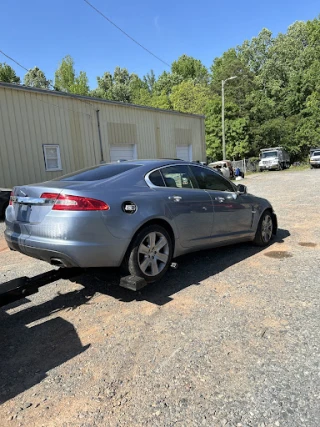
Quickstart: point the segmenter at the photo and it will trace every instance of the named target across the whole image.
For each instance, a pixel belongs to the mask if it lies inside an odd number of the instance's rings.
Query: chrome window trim
[[[182,162],[184,163],[179,163],[167,164],[162,166],[158,166],[158,167],[148,172],[145,176],[145,180],[147,184],[150,188],[157,188],[155,189],[164,188],[170,188],[172,187],[167,187],[162,174],[161,170],[165,168],[179,166],[184,166],[189,165],[189,162]],[[162,179],[165,185],[163,186],[157,186],[153,184],[150,180],[149,176],[154,172],[158,171],[156,170],[159,170],[162,177]],[[177,188],[178,190],[180,189],[178,188]]]
[[[161,170],[161,167],[157,167],[159,168],[154,169],[146,174],[145,176],[145,180],[147,184],[150,188],[166,188],[166,184],[163,177],[160,168]],[[160,172],[160,173],[162,180],[164,184],[164,186],[157,186],[151,182],[150,178],[149,177],[150,175],[159,170]]]
[[[229,180],[225,177],[221,175],[217,172],[207,166],[200,165],[192,163],[188,165],[191,166],[198,167],[203,169],[208,170],[213,173],[215,174],[220,178],[228,183],[232,186],[234,190],[233,192],[237,192],[235,185]],[[211,190],[209,189],[205,191],[225,191],[232,192],[229,190]]]
[[[156,168],[148,172],[145,176],[145,180],[148,186],[151,188],[157,189],[162,188],[171,188],[166,186],[161,170],[165,168],[177,166],[192,166],[200,168],[206,170],[208,170],[216,175],[223,180],[227,181],[233,188],[233,192],[237,194],[237,190],[235,185],[229,180],[212,169],[207,166],[201,165],[196,163],[186,162],[181,163],[167,164]],[[161,174],[162,178],[163,181],[165,185],[162,187],[154,185],[150,180],[149,176],[154,172],[156,171],[159,170]],[[196,190],[211,191],[223,191],[221,190],[208,190],[197,188],[192,188]],[[228,192],[232,192],[229,189]],[[192,174],[192,170],[191,168],[191,172]],[[181,188],[179,189],[177,190],[181,190]]]

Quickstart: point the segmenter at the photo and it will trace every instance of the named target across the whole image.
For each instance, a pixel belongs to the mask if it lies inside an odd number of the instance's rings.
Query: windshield
[[[311,155],[314,156],[320,156],[320,151],[316,151]]]
[[[261,154],[261,158],[264,158],[277,157],[277,151],[271,151],[269,152],[264,152]]]

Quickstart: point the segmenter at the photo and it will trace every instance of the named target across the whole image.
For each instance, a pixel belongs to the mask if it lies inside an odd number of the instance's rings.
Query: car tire
[[[273,218],[271,212],[267,209],[262,215],[259,222],[255,237],[253,241],[253,243],[257,246],[262,246],[260,247],[268,246],[273,236],[273,226],[274,228]]]
[[[172,240],[166,229],[161,226],[155,224],[155,225],[146,226],[134,238],[126,254],[122,267],[124,270],[132,275],[144,278],[149,283],[155,282],[163,277],[170,266],[173,254],[173,247]]]

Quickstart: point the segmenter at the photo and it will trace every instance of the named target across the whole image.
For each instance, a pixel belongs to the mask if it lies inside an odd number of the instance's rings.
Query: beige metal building
[[[205,146],[204,117],[92,98],[4,83],[0,82],[0,188],[49,180],[66,173],[104,162],[116,161],[120,159],[175,158],[206,161]]]

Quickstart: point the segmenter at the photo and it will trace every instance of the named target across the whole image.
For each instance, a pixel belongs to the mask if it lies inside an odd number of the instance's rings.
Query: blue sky
[[[265,27],[271,30],[274,35],[285,31],[289,25],[298,20],[306,20],[316,18],[320,12],[319,0],[270,0],[262,2],[261,0],[225,1],[204,0],[200,1],[165,0],[154,2],[150,0],[123,1],[90,0],[90,2],[130,35],[169,64],[185,53],[200,60],[209,68],[214,58],[221,55],[224,51],[254,37]],[[141,77],[152,68],[157,75],[169,68],[151,56],[131,41],[94,11],[82,0],[57,0],[53,2],[35,0],[31,2],[24,0],[0,0],[0,14],[1,30],[0,49],[15,59],[27,68],[37,66],[43,70],[49,79],[53,79],[55,70],[63,57],[69,53],[74,59],[76,71],[87,71],[91,88],[96,87],[96,76],[101,75],[106,71],[112,71],[118,65],[136,73]],[[0,54],[0,62],[6,62],[14,68],[19,76],[23,77],[25,72]]]

